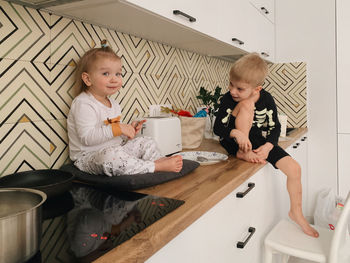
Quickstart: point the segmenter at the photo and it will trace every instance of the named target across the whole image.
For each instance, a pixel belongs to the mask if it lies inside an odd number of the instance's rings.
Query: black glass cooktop
[[[41,258],[41,262],[91,262],[130,238],[167,214],[182,205],[184,201],[173,199],[142,194],[133,192],[122,192],[104,189],[104,191],[90,186],[80,185],[74,185],[70,192],[66,193],[60,197],[56,197],[52,200],[48,200],[46,205],[43,209],[43,215],[44,219],[43,226],[42,240],[40,248]]]

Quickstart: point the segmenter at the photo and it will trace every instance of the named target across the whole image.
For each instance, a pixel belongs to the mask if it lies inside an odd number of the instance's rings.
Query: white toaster
[[[175,117],[148,117],[143,125],[141,132],[140,131],[141,135],[148,136],[152,137],[155,140],[160,151],[163,155],[167,155],[172,154],[178,152],[182,150],[181,125],[179,118]]]

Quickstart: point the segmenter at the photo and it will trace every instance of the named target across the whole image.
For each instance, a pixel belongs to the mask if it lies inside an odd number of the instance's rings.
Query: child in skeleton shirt
[[[238,158],[253,163],[263,163],[270,162],[276,169],[280,169],[287,177],[287,188],[290,199],[290,210],[289,215],[291,219],[297,223],[306,234],[314,237],[318,237],[317,231],[311,227],[305,218],[302,211],[302,197],[301,174],[300,165],[283,150],[278,144],[278,140],[281,126],[278,119],[276,106],[273,98],[270,93],[262,89],[262,85],[268,73],[268,68],[266,62],[260,58],[258,54],[252,53],[241,58],[235,62],[230,71],[230,76],[229,91],[222,98],[214,126],[214,133],[220,136],[220,144],[226,149],[228,153],[234,155]]]

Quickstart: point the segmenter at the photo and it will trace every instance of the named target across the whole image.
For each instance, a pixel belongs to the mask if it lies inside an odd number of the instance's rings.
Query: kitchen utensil
[[[224,161],[228,159],[228,156],[224,154],[218,152],[198,151],[190,151],[186,152],[182,152],[177,154],[178,155],[180,155],[185,159],[196,161],[200,163],[202,165],[209,165],[214,164],[219,162]]]
[[[47,198],[45,193],[38,190],[23,188],[0,188],[0,257],[2,263],[6,263],[25,262],[35,255],[39,249],[41,240],[42,214],[42,206],[46,199]]]
[[[71,187],[74,176],[73,174],[61,170],[49,169],[45,169],[41,170],[36,170],[16,173],[0,178],[0,189],[5,187],[6,188],[13,187],[30,188],[39,190],[44,192],[49,197],[55,196],[60,194],[70,189]]]

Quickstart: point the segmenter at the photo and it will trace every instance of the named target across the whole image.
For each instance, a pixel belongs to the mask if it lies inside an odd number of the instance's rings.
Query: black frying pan
[[[74,175],[70,173],[61,170],[51,169],[45,169],[41,170],[36,170],[16,173],[0,178],[0,187],[14,187],[33,188],[45,192],[48,198],[54,196],[58,195],[63,193],[71,188],[72,182]]]

